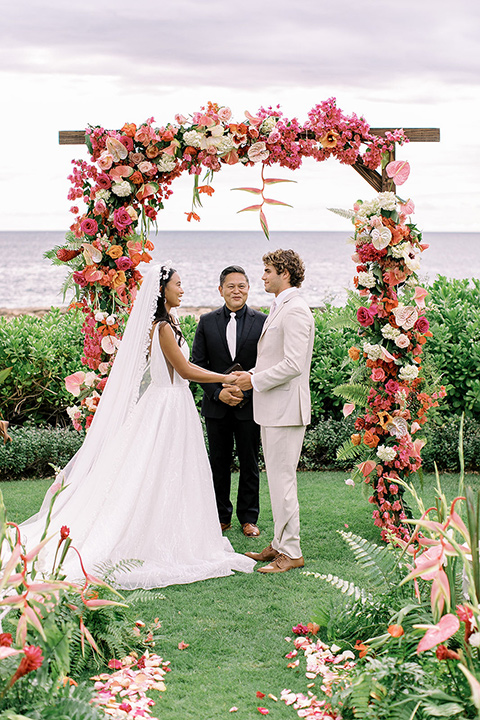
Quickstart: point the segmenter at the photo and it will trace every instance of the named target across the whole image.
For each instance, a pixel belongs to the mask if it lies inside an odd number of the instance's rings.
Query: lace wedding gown
[[[151,355],[151,382],[116,437],[107,441],[86,476],[68,486],[55,501],[49,535],[64,525],[69,526],[72,543],[80,552],[85,568],[94,575],[95,566],[105,561],[116,562],[125,559],[141,559],[142,565],[115,578],[123,588],[155,588],[230,575],[233,570],[251,572],[255,563],[244,555],[235,553],[227,538],[221,536],[212,479],[200,421],[188,383],[168,366],[160,346],[158,331],[155,327]],[[39,540],[52,494],[48,493],[40,512],[21,526],[29,548]],[[80,564],[70,549],[64,567],[69,579],[81,577]],[[49,571],[59,535],[46,546],[47,557],[41,560],[45,569]],[[188,345],[183,341],[182,350],[188,360]]]

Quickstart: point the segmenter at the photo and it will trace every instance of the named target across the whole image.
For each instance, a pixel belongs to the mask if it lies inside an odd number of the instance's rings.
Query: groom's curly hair
[[[273,266],[278,274],[288,271],[290,276],[290,283],[292,287],[300,287],[305,277],[305,265],[303,261],[297,253],[290,249],[288,250],[279,249],[264,255],[262,259],[264,264]]]

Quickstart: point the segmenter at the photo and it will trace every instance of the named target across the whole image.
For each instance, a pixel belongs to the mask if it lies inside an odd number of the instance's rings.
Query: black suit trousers
[[[209,457],[211,466],[220,522],[227,523],[231,520],[233,508],[230,498],[231,476],[231,468],[235,443],[240,468],[236,510],[238,520],[241,524],[248,523],[257,524],[259,512],[259,482],[258,459],[260,436],[260,428],[252,419],[242,420],[237,419],[230,406],[224,418],[205,418],[209,447]]]

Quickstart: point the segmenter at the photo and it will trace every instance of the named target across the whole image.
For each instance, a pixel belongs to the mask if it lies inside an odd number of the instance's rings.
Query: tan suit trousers
[[[305,426],[261,426],[261,435],[274,522],[274,537],[272,541],[272,547],[279,552],[284,554],[291,558],[298,558],[302,556],[300,545],[300,529],[299,506],[297,494],[297,478],[296,471],[302,447],[305,430]]]

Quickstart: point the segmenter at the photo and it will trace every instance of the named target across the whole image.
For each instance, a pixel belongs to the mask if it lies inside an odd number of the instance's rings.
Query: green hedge
[[[12,366],[12,371],[0,387],[0,416],[14,424],[21,424],[27,420],[34,423],[69,424],[65,409],[75,401],[65,388],[64,377],[82,368],[81,361],[83,346],[83,336],[81,332],[83,314],[77,310],[63,315],[59,309],[53,309],[41,318],[24,315],[10,320],[0,316],[0,369]]]
[[[0,480],[11,480],[26,477],[52,476],[54,472],[53,467],[64,467],[81,445],[85,435],[71,428],[60,428],[31,426],[9,428],[9,433],[13,441],[0,445]]]
[[[0,317],[0,369],[12,366],[11,374],[0,387],[0,415],[15,425],[31,422],[69,425],[65,408],[74,403],[74,398],[65,390],[64,377],[82,368],[83,336],[80,331],[83,315],[79,312],[71,312],[64,316],[57,308],[41,318],[25,316],[9,320]],[[460,415],[464,410],[467,416],[480,418],[480,281],[450,280],[440,276],[430,287],[430,300],[432,307],[428,315],[433,335],[425,347],[425,365],[434,367],[448,389],[448,397],[443,403],[445,415]],[[348,348],[359,340],[355,330],[340,327],[347,310],[354,316],[354,306],[351,300],[346,309],[327,305],[324,311],[315,311],[315,336],[311,375],[312,421],[315,426],[324,416],[341,421],[343,400],[333,394],[333,388],[347,381],[351,367],[347,359]],[[191,346],[196,327],[195,317],[190,316],[181,320],[187,340]],[[203,393],[198,385],[191,384],[195,398],[198,404]]]

